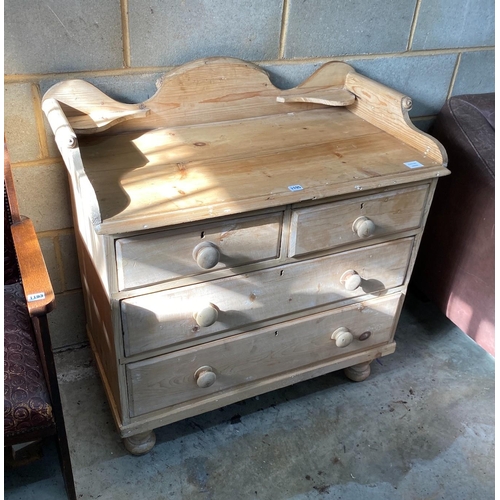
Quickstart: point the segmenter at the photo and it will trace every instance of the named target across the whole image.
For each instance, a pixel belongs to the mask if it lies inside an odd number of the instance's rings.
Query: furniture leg
[[[154,431],[147,431],[136,435],[125,438],[123,440],[125,448],[133,455],[139,456],[148,453],[154,446],[156,441],[156,437]]]
[[[371,371],[370,364],[372,362],[364,362],[366,363],[361,363],[344,369],[345,376],[351,380],[356,382],[360,382],[364,380],[369,376]]]

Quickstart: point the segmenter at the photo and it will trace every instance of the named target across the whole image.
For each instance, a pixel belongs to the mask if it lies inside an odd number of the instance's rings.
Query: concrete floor
[[[369,500],[416,499],[485,500],[494,498],[494,360],[438,312],[433,305],[410,295],[406,302],[396,336],[398,346],[395,353],[372,363],[372,375],[362,383],[349,382],[340,371],[167,426],[157,430],[157,445],[148,455],[136,458],[127,454],[113,426],[112,418],[87,347],[56,355],[78,497],[84,499],[158,500],[163,499],[202,500],[292,500],[315,499]],[[65,498],[55,447],[47,445],[42,460],[25,467],[5,471],[5,499],[59,500]]]

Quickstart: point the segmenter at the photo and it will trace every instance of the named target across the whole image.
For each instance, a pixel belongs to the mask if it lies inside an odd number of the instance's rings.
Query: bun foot
[[[154,446],[156,441],[156,437],[154,431],[149,431],[132,436],[123,439],[124,446],[131,454],[136,456],[145,454],[149,452]]]
[[[353,381],[360,382],[366,379],[370,374],[371,370],[370,366],[370,362],[366,362],[368,363],[363,363],[352,366],[344,369],[344,374],[345,372],[346,377]]]

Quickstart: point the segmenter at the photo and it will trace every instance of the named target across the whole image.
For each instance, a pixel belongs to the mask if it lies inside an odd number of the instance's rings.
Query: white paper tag
[[[424,165],[417,161],[411,161],[403,163],[408,167],[413,169],[414,168],[418,168],[423,166]]]
[[[37,293],[28,295],[27,297],[27,301],[30,302],[45,299],[45,293],[43,292],[39,292]]]
[[[288,186],[288,189],[291,191],[298,191],[303,190],[303,187],[300,185],[291,185],[293,186]]]

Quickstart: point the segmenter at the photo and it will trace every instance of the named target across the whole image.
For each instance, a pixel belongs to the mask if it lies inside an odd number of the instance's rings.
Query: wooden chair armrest
[[[46,314],[54,308],[55,297],[40,247],[33,224],[30,219],[25,218],[20,222],[11,226],[12,235],[22,278],[23,287],[26,297],[29,314],[33,316],[38,316]]]

